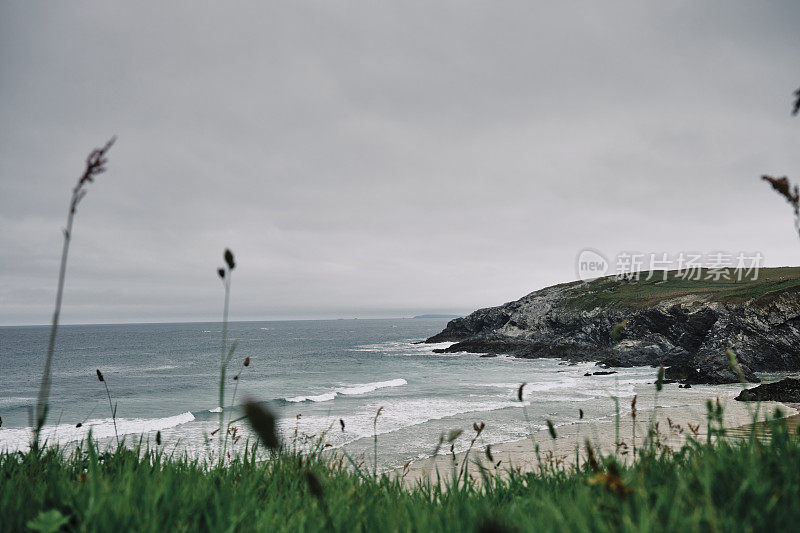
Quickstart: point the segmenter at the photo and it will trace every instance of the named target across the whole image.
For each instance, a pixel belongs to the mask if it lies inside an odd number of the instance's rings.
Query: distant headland
[[[800,267],[760,268],[757,278],[708,280],[705,271],[698,272],[698,279],[689,279],[679,271],[642,272],[639,279],[608,277],[562,284],[538,290],[516,301],[476,311],[466,317],[451,320],[443,331],[425,342],[455,342],[443,352],[501,353],[528,358],[560,358],[571,361],[595,361],[608,366],[662,365],[667,367],[667,377],[691,383],[730,383],[739,381],[740,376],[730,369],[728,350],[733,350],[746,380],[757,381],[754,372],[800,370]]]

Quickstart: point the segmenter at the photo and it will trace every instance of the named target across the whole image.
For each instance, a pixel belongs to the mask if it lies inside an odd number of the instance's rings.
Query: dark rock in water
[[[462,352],[504,354],[526,358],[558,358],[573,362],[600,361],[602,367],[667,366],[667,378],[691,384],[739,383],[740,377],[729,368],[727,349],[735,351],[745,379],[756,382],[755,371],[800,371],[800,268],[793,268],[761,269],[757,280],[728,281],[684,280],[672,273],[664,282],[660,273],[647,282],[647,273],[642,273],[640,281],[624,281],[611,277],[552,286],[532,293],[519,300],[496,307],[481,309],[465,317],[451,320],[443,331],[426,342],[454,342],[452,346],[440,351],[448,353]]]
[[[739,376],[731,370],[727,361],[717,361],[713,364],[707,364],[698,367],[683,363],[676,364],[665,369],[665,376],[666,380],[680,381],[686,384],[709,384],[736,383],[740,382]],[[742,367],[744,378],[751,382],[758,382],[760,381],[749,368]]]
[[[485,354],[481,354],[480,357],[483,358],[490,358],[497,357],[497,354],[492,353],[489,353]]]
[[[800,402],[800,379],[786,378],[780,381],[766,384],[762,384],[750,389],[744,390],[734,399],[740,401],[765,401],[792,402],[796,403]]]
[[[617,374],[617,371],[597,371],[593,373],[588,372],[583,375],[585,376],[597,376],[608,375]]]
[[[680,388],[685,388],[683,389],[691,388],[692,386],[691,384],[687,383],[685,384],[681,384],[677,387]]]

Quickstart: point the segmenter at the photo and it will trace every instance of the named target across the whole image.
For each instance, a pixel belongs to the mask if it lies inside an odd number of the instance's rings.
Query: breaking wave
[[[51,444],[75,442],[85,439],[91,430],[93,439],[111,438],[115,436],[114,422],[111,418],[87,420],[79,427],[73,424],[61,424],[54,426],[45,426],[41,438]],[[117,418],[116,423],[117,432],[120,436],[133,434],[135,435],[168,429],[183,424],[194,421],[196,417],[190,412],[186,412],[169,417],[150,419],[135,418],[131,419]],[[32,436],[32,428],[0,428],[0,450],[28,450]]]
[[[348,387],[341,387],[329,392],[316,395],[298,396],[289,398],[284,398],[286,402],[296,403],[308,401],[315,402],[322,402],[334,400],[339,395],[343,395],[348,396],[365,394],[381,388],[402,386],[408,384],[405,379],[399,378],[397,379],[353,385]]]

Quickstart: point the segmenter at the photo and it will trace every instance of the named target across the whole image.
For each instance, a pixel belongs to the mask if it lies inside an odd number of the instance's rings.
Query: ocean
[[[654,402],[655,368],[620,368],[614,375],[584,376],[599,369],[592,363],[571,364],[554,359],[527,360],[501,356],[486,359],[474,354],[435,354],[432,349],[449,345],[417,344],[445,327],[446,319],[344,320],[239,322],[229,323],[229,339],[238,343],[228,371],[228,403],[240,373],[235,405],[248,397],[265,403],[280,417],[280,429],[284,442],[309,443],[321,437],[334,448],[344,447],[353,458],[363,456],[370,465],[374,433],[378,433],[380,469],[394,468],[433,453],[441,435],[460,428],[469,436],[474,422],[487,424],[478,445],[522,440],[530,431],[543,429],[548,418],[557,427],[578,423],[580,409],[584,415],[583,424],[615,417],[615,396],[619,401],[621,414],[627,413],[633,395],[640,395],[639,410]],[[95,370],[102,370],[117,408],[117,432],[129,442],[152,441],[160,430],[165,448],[201,457],[210,453],[215,439],[209,435],[218,425],[218,387],[221,323],[177,323],[171,324],[78,325],[59,327],[54,363],[50,414],[44,434],[49,442],[73,445],[91,434],[103,444],[113,443],[114,430],[104,384],[99,382]],[[35,403],[43,366],[49,328],[44,326],[0,327],[0,449],[27,449],[31,437],[30,412]],[[669,384],[658,398],[659,406],[696,405],[708,396],[734,396],[739,386],[697,386],[685,390]],[[226,419],[240,416],[240,408],[225,405]],[[456,440],[456,452],[468,447],[469,438]],[[248,435],[245,421],[239,421],[239,434]],[[525,381],[523,403],[517,397],[519,386]],[[251,365],[242,367],[243,358],[250,357]]]

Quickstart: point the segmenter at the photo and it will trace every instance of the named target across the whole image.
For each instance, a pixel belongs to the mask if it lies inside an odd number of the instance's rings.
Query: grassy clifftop
[[[586,283],[575,283],[573,293],[566,303],[569,307],[588,310],[598,307],[625,307],[638,309],[656,304],[662,300],[691,295],[718,302],[736,304],[755,298],[754,304],[765,304],[783,293],[800,291],[800,267],[760,268],[757,276],[736,280],[721,280],[705,279],[710,277],[707,269],[703,269],[699,280],[683,279],[676,270],[668,272],[666,281],[662,272],[654,272],[649,280],[650,272],[641,272],[639,280],[624,281],[613,277],[600,278]]]

